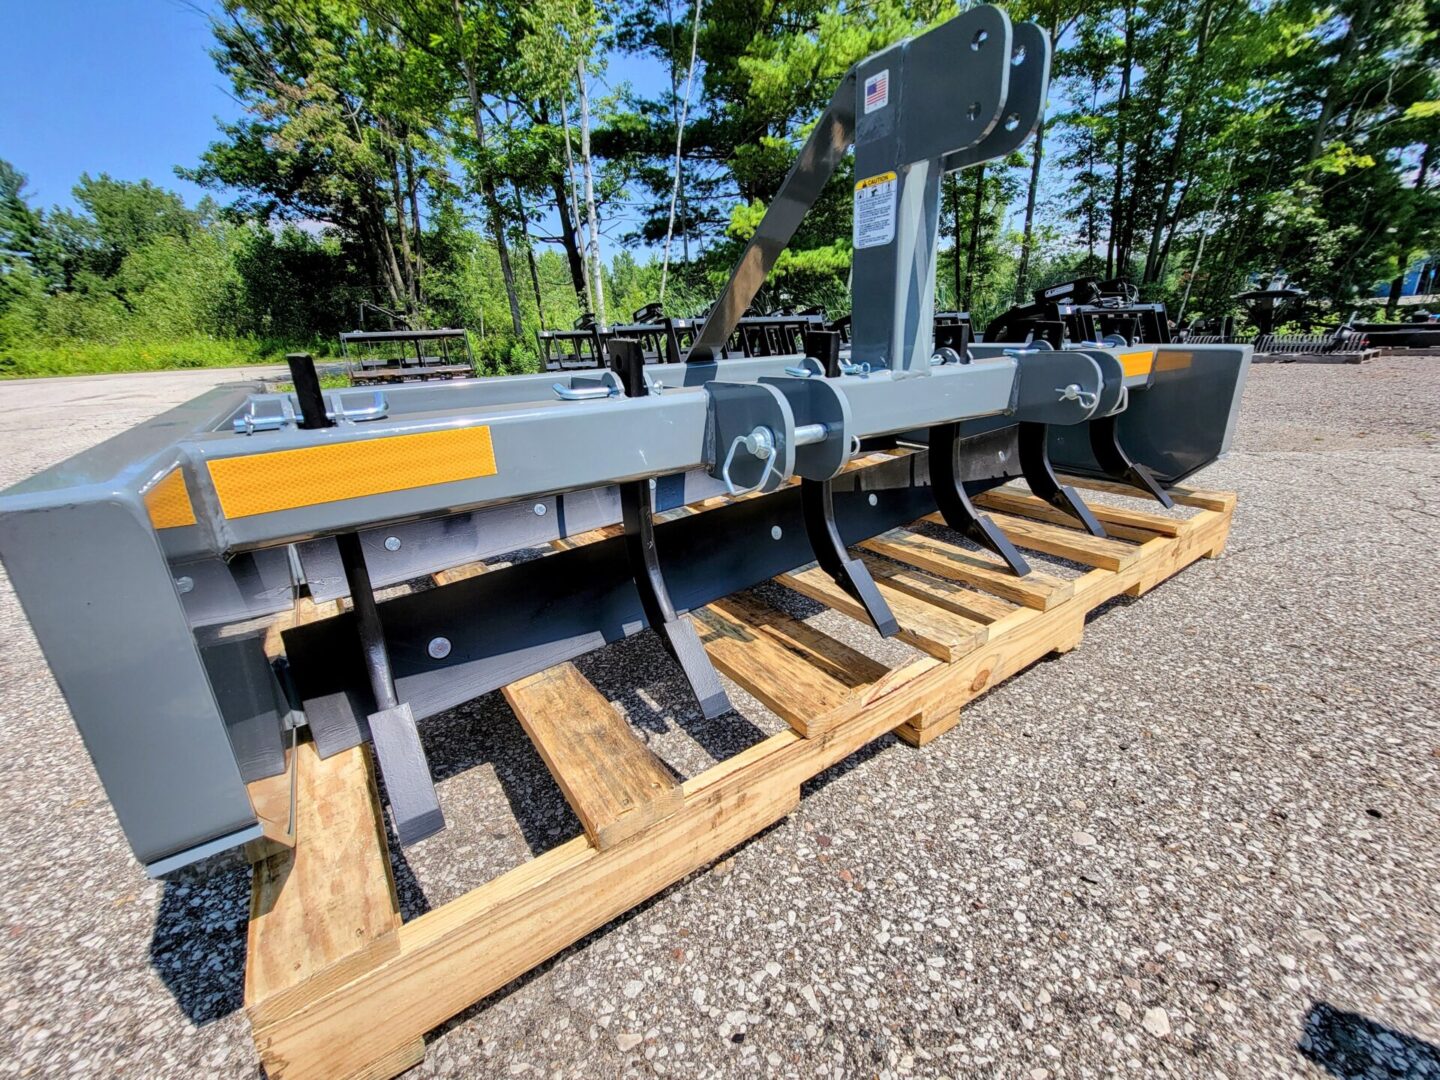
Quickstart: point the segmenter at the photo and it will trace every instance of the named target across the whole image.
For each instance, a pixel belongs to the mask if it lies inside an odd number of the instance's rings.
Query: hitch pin
[[[777,443],[774,432],[766,426],[757,425],[751,432],[734,438],[721,468],[721,478],[731,496],[738,496],[763,489],[776,467]],[[766,463],[759,480],[752,486],[743,488],[738,486],[731,477],[731,470],[736,455],[741,449]],[[792,442],[796,447],[823,443],[831,434],[831,426],[824,422],[795,426]]]
[[[1060,396],[1059,401],[1078,401],[1083,408],[1089,409],[1095,406],[1097,398],[1096,393],[1083,391],[1078,384],[1073,383],[1055,389]]]

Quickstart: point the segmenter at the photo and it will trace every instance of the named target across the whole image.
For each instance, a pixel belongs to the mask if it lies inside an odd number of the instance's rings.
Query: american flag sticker
[[[868,114],[888,105],[889,95],[889,70],[885,69],[867,78],[864,84],[864,113]]]

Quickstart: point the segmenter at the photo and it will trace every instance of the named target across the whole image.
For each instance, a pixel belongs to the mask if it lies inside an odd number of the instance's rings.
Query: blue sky
[[[105,172],[127,181],[146,178],[181,192],[193,204],[201,190],[174,177],[174,165],[193,165],[217,133],[215,118],[234,119],[241,113],[207,53],[211,39],[204,14],[175,0],[19,0],[5,6],[4,33],[0,35],[0,155],[28,175],[31,204],[71,206],[70,189],[82,172]]]
[[[82,172],[107,172],[120,180],[146,179],[180,192],[191,205],[205,192],[173,175],[175,165],[193,166],[218,133],[216,119],[235,120],[242,112],[208,54],[212,42],[202,0],[191,6],[179,0],[17,0],[5,7],[0,45],[0,155],[29,177],[27,193],[33,206],[74,205],[69,191]],[[669,80],[659,64],[614,56],[597,93],[624,79],[655,93]]]

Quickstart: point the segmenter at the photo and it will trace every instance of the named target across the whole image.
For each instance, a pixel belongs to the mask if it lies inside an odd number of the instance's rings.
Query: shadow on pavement
[[[1316,1002],[1306,1017],[1297,1048],[1302,1056],[1322,1067],[1341,1080],[1440,1080],[1440,1048],[1419,1038],[1396,1031],[1356,1013],[1344,1012],[1324,1002]]]

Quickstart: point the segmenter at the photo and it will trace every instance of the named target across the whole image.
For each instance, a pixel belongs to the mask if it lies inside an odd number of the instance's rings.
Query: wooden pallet
[[[1091,569],[1073,577],[1058,569],[1016,579],[992,557],[913,529],[896,529],[860,546],[916,657],[891,668],[746,592],[691,613],[714,665],[791,727],[689,779],[677,780],[635,736],[625,718],[569,663],[512,684],[503,692],[583,825],[583,833],[437,909],[401,923],[371,760],[365,746],[322,761],[306,743],[296,753],[297,809],[293,825],[255,868],[245,999],[261,1061],[271,1078],[390,1077],[422,1060],[425,1034],[549,957],[784,817],[798,805],[802,783],[888,732],[921,746],[955,726],[966,703],[1047,654],[1068,652],[1080,642],[1087,614],[1118,595],[1139,596],[1200,558],[1217,556],[1226,542],[1236,498],[1230,494],[1179,488],[1175,501],[1198,511],[1186,519],[1091,501],[1112,536],[1101,541],[1075,529],[1068,518],[1028,494],[1004,488],[978,500],[1019,547]],[[784,574],[782,583],[845,615],[862,616],[856,604],[817,569]],[[1103,493],[1132,494],[1118,485],[1075,479],[1072,484]]]

